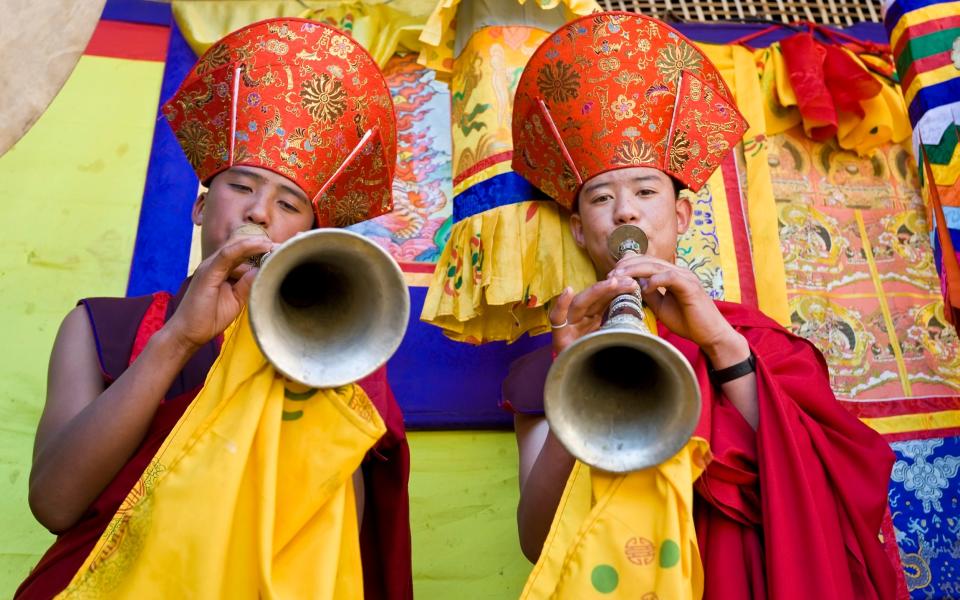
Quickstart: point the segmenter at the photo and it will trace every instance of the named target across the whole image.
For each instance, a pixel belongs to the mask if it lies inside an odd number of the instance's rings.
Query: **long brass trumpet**
[[[342,229],[318,229],[296,235],[259,261],[260,271],[255,278],[248,301],[248,312],[255,339],[265,357],[286,377],[313,388],[338,387],[361,379],[383,365],[398,348],[408,325],[410,304],[407,286],[399,266],[385,250],[361,235]]]
[[[699,385],[690,364],[676,348],[651,333],[644,321],[642,299],[638,293],[619,295],[610,305],[605,323],[600,329],[577,340],[559,355],[550,369],[545,386],[545,411],[551,430],[571,454],[588,465],[610,472],[630,472],[660,464],[678,452],[692,436],[702,411]],[[643,254],[647,247],[647,237],[639,227],[624,225],[615,230],[608,242],[608,249],[617,261],[629,253]]]

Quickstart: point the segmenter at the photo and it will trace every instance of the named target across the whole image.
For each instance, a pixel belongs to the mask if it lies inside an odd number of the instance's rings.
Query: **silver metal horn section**
[[[370,374],[386,362],[399,346],[408,325],[410,304],[407,286],[399,266],[386,251],[361,235],[343,229],[319,229],[296,235],[266,256],[252,287],[248,303],[251,325],[256,341],[266,358],[285,376],[313,388],[331,388],[352,383]]]
[[[601,329],[577,340],[559,355],[550,369],[545,386],[545,412],[553,433],[573,456],[590,466],[612,472],[630,472],[658,465],[676,454],[690,439],[699,420],[701,409],[699,385],[690,364],[676,348],[649,332],[643,318],[642,302],[639,293],[619,295],[611,304],[607,319]],[[610,239],[611,253],[618,259],[627,252],[643,253],[646,249],[646,236],[639,228],[627,225],[617,229]]]

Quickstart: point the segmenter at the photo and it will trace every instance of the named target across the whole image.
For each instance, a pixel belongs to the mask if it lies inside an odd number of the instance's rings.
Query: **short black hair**
[[[678,199],[680,194],[680,193],[688,189],[688,187],[675,177],[671,176],[670,178],[673,184],[675,195]]]

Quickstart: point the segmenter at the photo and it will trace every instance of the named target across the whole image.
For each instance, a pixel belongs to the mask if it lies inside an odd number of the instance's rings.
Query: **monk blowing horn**
[[[298,234],[259,260],[260,270],[253,283],[248,302],[249,317],[256,342],[266,358],[286,377],[314,388],[332,388],[358,381],[384,364],[399,347],[408,323],[411,302],[401,269],[390,255],[378,245],[362,236],[347,230],[328,228]],[[259,235],[255,232],[238,232],[234,235]]]
[[[585,464],[610,472],[630,472],[658,465],[676,454],[690,439],[699,420],[701,409],[699,385],[690,364],[677,349],[650,332],[644,321],[640,293],[619,295],[611,304],[606,322],[600,329],[577,340],[559,355],[550,369],[545,386],[545,413],[552,431],[571,454]],[[628,253],[644,254],[648,238],[639,227],[624,225],[615,230],[608,241],[610,253],[618,260]]]

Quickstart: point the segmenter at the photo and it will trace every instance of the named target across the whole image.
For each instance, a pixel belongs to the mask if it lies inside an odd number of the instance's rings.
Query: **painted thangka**
[[[891,477],[889,499],[892,518],[887,534],[895,538],[904,568],[905,583],[913,598],[955,597],[956,561],[960,556],[960,489],[957,416],[960,405],[960,344],[955,330],[946,321],[923,202],[919,194],[912,158],[901,145],[887,144],[865,158],[838,148],[835,141],[815,142],[796,129],[770,138],[770,161],[785,266],[792,330],[815,342],[829,362],[832,387],[841,401],[889,440],[898,457]]]
[[[781,242],[786,268],[792,330],[815,342],[831,364],[832,387],[841,400],[882,400],[917,397],[954,397],[960,395],[960,359],[956,333],[945,321],[932,250],[927,236],[929,229],[909,155],[900,145],[886,145],[865,158],[839,149],[834,142],[817,143],[795,130],[771,138],[771,170],[777,202]]]
[[[350,228],[354,231],[369,237],[385,248],[399,263],[435,263],[449,233],[448,220],[451,214],[450,191],[450,139],[448,134],[449,94],[446,86],[436,81],[434,70],[417,65],[415,54],[392,58],[384,69],[384,75],[393,96],[398,125],[398,161],[393,187],[395,211]]]

